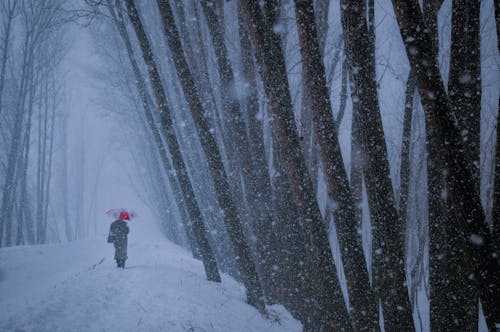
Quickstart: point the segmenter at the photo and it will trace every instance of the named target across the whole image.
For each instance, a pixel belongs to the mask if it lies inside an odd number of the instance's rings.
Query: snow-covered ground
[[[221,284],[206,281],[201,262],[192,259],[188,252],[165,240],[156,240],[152,243],[129,241],[129,258],[126,269],[117,269],[114,262],[112,245],[105,243],[104,239],[53,245],[15,247],[0,249],[0,331],[206,331],[301,331],[301,325],[280,306],[270,307],[280,318],[280,323],[264,319],[255,309],[245,303],[244,288],[233,279],[225,275]]]

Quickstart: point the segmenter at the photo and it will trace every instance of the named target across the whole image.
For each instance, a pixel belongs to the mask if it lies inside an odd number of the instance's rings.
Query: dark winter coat
[[[116,220],[111,224],[108,239],[108,243],[113,243],[115,248],[115,260],[127,260],[127,235],[129,232],[129,228],[126,221],[120,220]]]

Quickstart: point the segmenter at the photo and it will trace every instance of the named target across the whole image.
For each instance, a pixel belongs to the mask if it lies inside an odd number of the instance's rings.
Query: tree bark
[[[472,173],[476,189],[479,194],[480,186],[480,130],[481,108],[481,67],[480,44],[480,2],[473,0],[454,0],[452,6],[452,27],[448,92],[451,111],[457,116],[458,124],[465,150],[470,159]]]
[[[492,213],[493,219],[492,232],[494,244],[497,248],[500,247],[500,98],[499,101],[498,108],[499,112],[497,116],[496,141],[495,167],[493,198],[493,209]]]
[[[406,229],[408,221],[408,202],[410,178],[410,151],[412,128],[412,124],[416,83],[415,70],[410,69],[407,80],[404,113],[402,139],[400,158],[401,158],[400,167],[399,193],[398,196],[398,213],[401,220],[402,227],[400,236],[404,244],[405,239]]]
[[[10,38],[11,36],[11,31],[18,0],[12,0],[14,1],[8,0],[7,3],[7,18],[5,24],[5,41],[2,48],[2,54],[0,68],[0,115],[2,112],[2,100],[5,82],[6,72],[6,67],[8,55]]]
[[[436,148],[441,156],[445,169],[441,170],[447,173],[447,183],[450,211],[456,218],[456,232],[450,235],[456,238],[462,243],[467,243],[465,248],[452,248],[453,252],[460,254],[469,251],[468,255],[475,272],[472,277],[476,279],[479,286],[481,300],[487,323],[490,329],[494,329],[495,323],[500,322],[500,307],[496,303],[500,295],[500,282],[498,254],[493,245],[490,231],[486,223],[479,196],[475,187],[474,178],[465,154],[460,133],[455,121],[456,114],[452,112],[440,73],[430,35],[425,29],[422,17],[416,3],[397,0],[393,0],[393,4],[409,59],[412,67],[416,69],[418,87],[426,115],[426,124],[428,131],[433,127],[436,135]]]
[[[208,162],[218,202],[223,212],[225,225],[236,255],[236,259],[239,265],[241,276],[244,284],[247,289],[247,301],[259,310],[265,310],[263,299],[263,294],[258,276],[246,241],[244,237],[240,218],[230,192],[227,177],[218,147],[207,122],[197,89],[183,53],[182,47],[171,7],[167,0],[156,0],[163,25],[166,40],[172,53],[173,59],[184,94],[198,131],[203,149]]]
[[[341,3],[341,12],[347,55],[353,79],[352,94],[353,103],[358,109],[361,131],[361,146],[365,159],[364,168],[365,180],[370,211],[373,216],[372,227],[374,250],[374,262],[373,283],[379,294],[382,304],[385,326],[388,330],[398,330],[413,331],[414,327],[406,283],[403,244],[400,237],[402,225],[400,225],[395,203],[390,175],[385,138],[380,115],[376,82],[374,41],[370,34],[364,13],[366,9],[363,1],[343,1]]]
[[[235,79],[229,58],[225,42],[223,17],[215,11],[214,4],[209,4],[206,0],[201,1],[212,39],[214,49],[216,56],[221,84],[220,88],[225,119],[230,137],[234,140],[235,150],[242,172],[250,212],[252,220],[251,225],[257,237],[256,249],[257,253],[257,264],[261,273],[261,279],[266,295],[271,293],[272,267],[271,263],[273,262],[270,239],[273,219],[272,214],[270,183],[268,175],[257,171],[259,167],[268,166],[263,164],[254,165],[250,150],[250,146],[243,117],[238,100],[231,96],[231,92],[235,93]],[[219,11],[223,9],[218,7]]]
[[[295,9],[302,61],[303,81],[304,92],[308,97],[313,122],[315,130],[313,134],[318,144],[329,199],[335,202],[338,207],[333,211],[344,269],[346,276],[349,297],[352,307],[351,315],[355,330],[376,330],[378,326],[377,302],[370,286],[370,282],[364,256],[361,236],[357,226],[354,204],[347,176],[342,159],[338,135],[332,115],[324,68],[315,27],[313,4],[313,0],[295,0]]]
[[[286,167],[295,201],[301,214],[300,222],[305,234],[309,239],[306,244],[305,250],[311,257],[311,268],[315,270],[314,275],[305,274],[305,278],[310,278],[310,283],[315,293],[310,294],[316,298],[305,305],[306,310],[300,318],[303,322],[305,330],[319,330],[324,329],[351,330],[351,323],[342,296],[325,227],[322,220],[300,146],[294,120],[284,59],[278,37],[272,32],[269,22],[265,20],[257,1],[252,0],[240,1],[244,13],[246,26],[256,50],[261,76],[264,82],[264,87],[269,103],[269,109],[272,119],[274,141],[281,146],[279,152]]]

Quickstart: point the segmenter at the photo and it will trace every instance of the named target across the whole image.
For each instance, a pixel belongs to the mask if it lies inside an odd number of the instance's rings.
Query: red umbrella
[[[111,209],[105,212],[105,214],[115,219],[126,220],[130,221],[132,219],[138,215],[133,211],[127,210],[122,208],[118,208],[116,209]]]

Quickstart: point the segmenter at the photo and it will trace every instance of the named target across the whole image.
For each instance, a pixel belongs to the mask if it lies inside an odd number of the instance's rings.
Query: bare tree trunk
[[[302,86],[301,111],[299,133],[300,131],[300,141],[315,193],[317,193],[317,185],[319,173],[318,171],[319,165],[319,152],[317,146],[314,141],[314,131],[311,108],[312,101],[310,100],[310,96],[307,92],[307,88],[303,82]],[[316,25],[317,39],[321,56],[321,61],[323,61],[324,52],[325,50],[328,27],[328,19],[330,0],[315,0],[313,3],[315,15],[314,16],[314,21]],[[335,67],[336,63],[335,61],[331,66]],[[303,76],[306,75],[303,68]]]
[[[448,90],[450,110],[456,117],[464,148],[464,153],[467,157],[472,173],[474,188],[480,196],[480,130],[481,108],[481,68],[480,45],[480,2],[473,0],[453,0],[452,7],[451,45]],[[462,312],[457,312],[457,320],[461,321],[460,327],[469,330],[476,329],[478,325],[478,292],[475,278],[468,277],[475,272],[469,263],[471,260],[467,251],[461,251],[453,254],[464,257],[456,257],[457,262],[463,262],[463,268],[454,273],[452,286],[456,288],[454,294],[464,294],[459,296],[457,302],[461,302]],[[469,240],[465,238],[458,239],[451,236],[451,241],[458,241],[457,246],[464,248],[469,245]],[[453,257],[450,261],[452,269],[455,265]],[[449,229],[452,235],[453,229]]]
[[[496,141],[495,167],[494,187],[493,194],[493,210],[492,214],[493,218],[493,222],[492,229],[494,245],[500,248],[500,98],[498,107],[499,113],[497,116]]]
[[[53,151],[54,141],[55,115],[57,105],[56,100],[57,96],[57,92],[55,86],[55,78],[52,73],[50,78],[52,86],[51,92],[53,101],[51,107],[52,107],[50,119],[50,128],[48,140],[48,150],[47,152],[48,156],[47,169],[46,167],[47,178],[44,189],[45,191],[45,196],[43,222],[43,243],[46,243],[47,233],[48,217],[50,198],[50,187],[52,176],[52,171]]]
[[[62,167],[62,175],[61,173],[62,181],[63,211],[64,223],[66,238],[68,242],[74,240],[73,224],[70,215],[69,211],[68,180],[68,153],[67,136],[68,118],[64,118],[62,125],[62,147],[61,149],[63,154]]]
[[[389,168],[385,138],[382,125],[378,102],[378,94],[376,84],[374,38],[373,30],[371,36],[365,16],[366,8],[363,1],[341,1],[341,14],[348,60],[353,78],[352,94],[353,98],[353,104],[357,104],[361,131],[361,147],[365,158],[364,169],[364,174],[369,174],[365,178],[370,211],[374,218],[372,222],[374,250],[374,266],[373,283],[379,294],[382,304],[385,326],[390,330],[398,330],[413,331],[414,327],[406,283],[403,244],[400,236],[402,227],[399,220],[395,204]]]
[[[377,302],[372,291],[364,257],[361,235],[358,230],[354,205],[348,179],[344,166],[336,129],[332,116],[329,96],[324,69],[316,33],[312,0],[295,0],[295,10],[297,21],[297,27],[301,49],[304,93],[309,97],[305,98],[310,101],[310,108],[315,130],[313,134],[319,146],[319,151],[326,182],[329,199],[337,203],[338,207],[334,212],[334,216],[341,254],[343,260],[350,300],[352,307],[351,316],[356,330],[376,330],[378,325]]]
[[[243,22],[241,6],[238,4],[239,39],[241,52],[241,58],[243,79],[246,83],[247,91],[247,98],[244,100],[243,109],[246,105],[246,119],[248,134],[248,143],[251,148],[253,170],[257,179],[256,183],[260,186],[260,195],[259,199],[267,203],[260,207],[267,210],[264,213],[270,214],[273,218],[271,225],[272,229],[267,239],[270,247],[268,250],[279,252],[277,255],[270,255],[268,265],[280,267],[278,271],[272,268],[270,278],[267,282],[272,293],[266,294],[271,301],[275,300],[280,301],[278,293],[282,293],[277,289],[282,287],[281,282],[284,270],[283,263],[285,259],[283,255],[283,245],[281,245],[280,235],[284,235],[277,230],[288,220],[294,220],[296,215],[291,211],[294,211],[292,204],[288,204],[289,209],[283,208],[278,208],[284,204],[279,204],[278,200],[274,200],[277,196],[273,194],[273,187],[269,172],[269,167],[267,162],[263,132],[263,114],[258,112],[265,112],[259,108],[259,100],[255,68],[251,42]],[[292,201],[285,199],[283,203]],[[278,195],[280,198],[284,195]],[[286,174],[282,172],[279,174]]]
[[[436,145],[445,167],[442,171],[447,173],[447,183],[450,211],[456,217],[454,233],[449,235],[458,240],[448,244],[466,243],[465,247],[450,248],[453,254],[462,255],[467,251],[475,272],[474,276],[479,286],[480,296],[488,326],[493,330],[496,323],[500,322],[500,307],[496,302],[500,295],[500,274],[499,263],[496,258],[498,254],[493,245],[491,235],[482,208],[479,195],[475,187],[474,178],[464,151],[459,129],[453,119],[455,115],[451,109],[440,74],[431,37],[427,30],[419,28],[425,25],[416,3],[397,0],[392,1],[410,62],[417,75],[417,84],[425,111],[427,130],[433,129],[436,136]]]
[[[399,215],[402,221],[402,228],[401,237],[404,242],[405,234],[405,228],[407,224],[408,197],[409,193],[410,167],[410,157],[411,131],[412,120],[413,118],[414,100],[416,85],[415,71],[410,68],[406,86],[406,94],[404,111],[403,128],[401,150],[400,177],[398,201],[398,207]]]
[[[236,255],[236,259],[239,265],[241,276],[244,284],[247,289],[247,301],[261,311],[265,309],[262,290],[255,266],[251,259],[249,248],[244,236],[240,218],[230,192],[227,177],[218,147],[215,138],[211,133],[204,112],[194,81],[185,59],[170,5],[167,0],[157,0],[159,10],[163,25],[166,40],[172,53],[174,62],[184,94],[200,137],[201,144],[208,162],[218,202],[223,212],[225,225]]]
[[[495,165],[494,192],[493,201],[493,237],[494,245],[496,245],[497,249],[500,248],[500,96],[498,101],[497,128],[496,144]],[[495,0],[494,4],[495,8],[495,12],[497,35],[497,44],[498,50],[500,53],[500,2]]]
[[[305,249],[311,256],[311,269],[315,270],[314,276],[310,273],[305,274],[305,278],[311,278],[309,282],[314,292],[310,295],[315,299],[304,306],[306,310],[301,318],[304,324],[305,330],[316,330],[329,329],[348,330],[352,328],[340,288],[327,235],[316,200],[311,182],[301,150],[294,120],[284,59],[278,37],[272,32],[269,22],[265,20],[257,1],[247,0],[241,2],[245,18],[246,27],[255,47],[266,94],[269,100],[269,108],[272,118],[273,134],[276,142],[280,147],[279,153],[284,162],[290,181],[292,191],[301,216],[301,225],[308,240]]]
[[[17,4],[18,0],[7,0],[7,16],[5,24],[5,40],[3,44],[2,50],[2,54],[0,68],[0,115],[2,112],[2,100],[4,88],[6,73],[6,67],[9,49],[10,45],[9,44],[11,36],[11,31],[12,27]]]
[[[356,104],[352,104],[352,111],[351,134],[351,154],[350,177],[350,186],[356,213],[357,227],[361,230],[363,218],[363,210],[362,206],[363,202],[363,172],[364,162],[363,153],[361,149],[361,137],[359,121],[359,111]],[[351,82],[350,73],[347,73],[346,80],[346,84]],[[348,71],[347,64],[347,58],[343,61],[346,66],[345,70]]]
[[[233,71],[228,56],[224,38],[224,23],[221,14],[217,14],[213,5],[205,0],[201,2],[207,21],[217,60],[221,85],[220,89],[226,125],[226,129],[233,141],[236,156],[242,171],[244,186],[249,204],[249,209],[252,220],[251,226],[257,238],[257,242],[255,246],[257,253],[257,265],[261,273],[261,279],[266,294],[271,294],[272,264],[273,260],[271,248],[270,237],[272,230],[272,206],[269,177],[258,173],[256,169],[265,165],[254,165],[250,150],[250,146],[244,121],[239,102],[230,94],[236,90]],[[219,12],[224,8],[218,8]]]
[[[14,120],[14,127],[12,133],[9,152],[8,156],[7,167],[2,195],[2,201],[0,213],[0,246],[10,246],[12,243],[12,212],[14,200],[14,193],[17,182],[16,179],[16,169],[18,165],[23,127],[25,112],[26,93],[29,82],[30,72],[32,68],[32,50],[33,46],[32,42],[31,33],[26,36],[23,48],[23,56],[21,77],[21,81],[15,109],[16,113]],[[3,239],[5,233],[5,242]]]
[[[437,133],[435,127],[427,126],[426,135],[428,206],[429,240],[429,271],[430,293],[430,325],[432,330],[443,330],[465,326],[472,327],[465,322],[470,321],[466,312],[469,305],[461,297],[464,292],[460,287],[451,288],[456,282],[452,283],[450,278],[442,277],[457,273],[464,276],[468,274],[464,271],[455,271],[462,268],[463,264],[457,263],[452,254],[450,240],[455,231],[450,223],[453,217],[448,204],[446,174],[443,170],[445,163],[439,151],[437,140]],[[435,57],[435,62],[439,62],[438,12],[442,4],[442,0],[426,0],[423,5],[423,19],[431,37],[431,44]]]
[[[457,115],[458,124],[464,144],[465,150],[470,157],[471,167],[477,192],[480,188],[480,130],[481,108],[481,68],[480,45],[480,2],[473,0],[454,0],[452,7],[452,27],[450,62],[448,90],[451,111]]]
[[[19,204],[18,220],[18,224],[17,235],[15,245],[21,245],[25,243],[24,231],[28,229],[28,225],[27,221],[30,216],[28,212],[30,210],[29,203],[27,179],[29,160],[31,129],[33,107],[30,107],[28,117],[28,121],[24,135],[24,140],[23,144],[24,148],[23,155],[23,159],[22,163],[20,167],[21,171],[20,179],[21,187],[21,198]],[[34,89],[33,84],[30,89]]]
[[[152,50],[138,13],[136,8],[132,0],[127,0],[127,11],[141,48],[144,60],[147,66],[151,84],[160,114],[163,127],[163,133],[170,150],[172,161],[177,174],[184,198],[191,220],[194,233],[199,246],[207,278],[210,281],[220,282],[221,280],[214,255],[206,237],[206,233],[202,218],[201,212],[195,198],[194,192],[187,171],[174,130],[169,107],[164,88],[160,78]],[[148,101],[146,95],[146,86],[144,81],[132,54],[133,53],[129,53],[131,62],[134,72],[143,104],[145,114],[150,126],[153,130],[153,134],[157,133],[151,112],[149,112]],[[132,52],[132,48],[129,40],[125,34],[126,32],[120,10],[117,2],[118,13],[119,17],[120,31],[128,52]],[[163,155],[162,163],[166,166],[165,154]],[[160,146],[160,154],[162,154],[164,147]]]
[[[494,1],[494,7],[496,24],[497,34],[497,46],[500,52],[500,2],[496,1]]]

